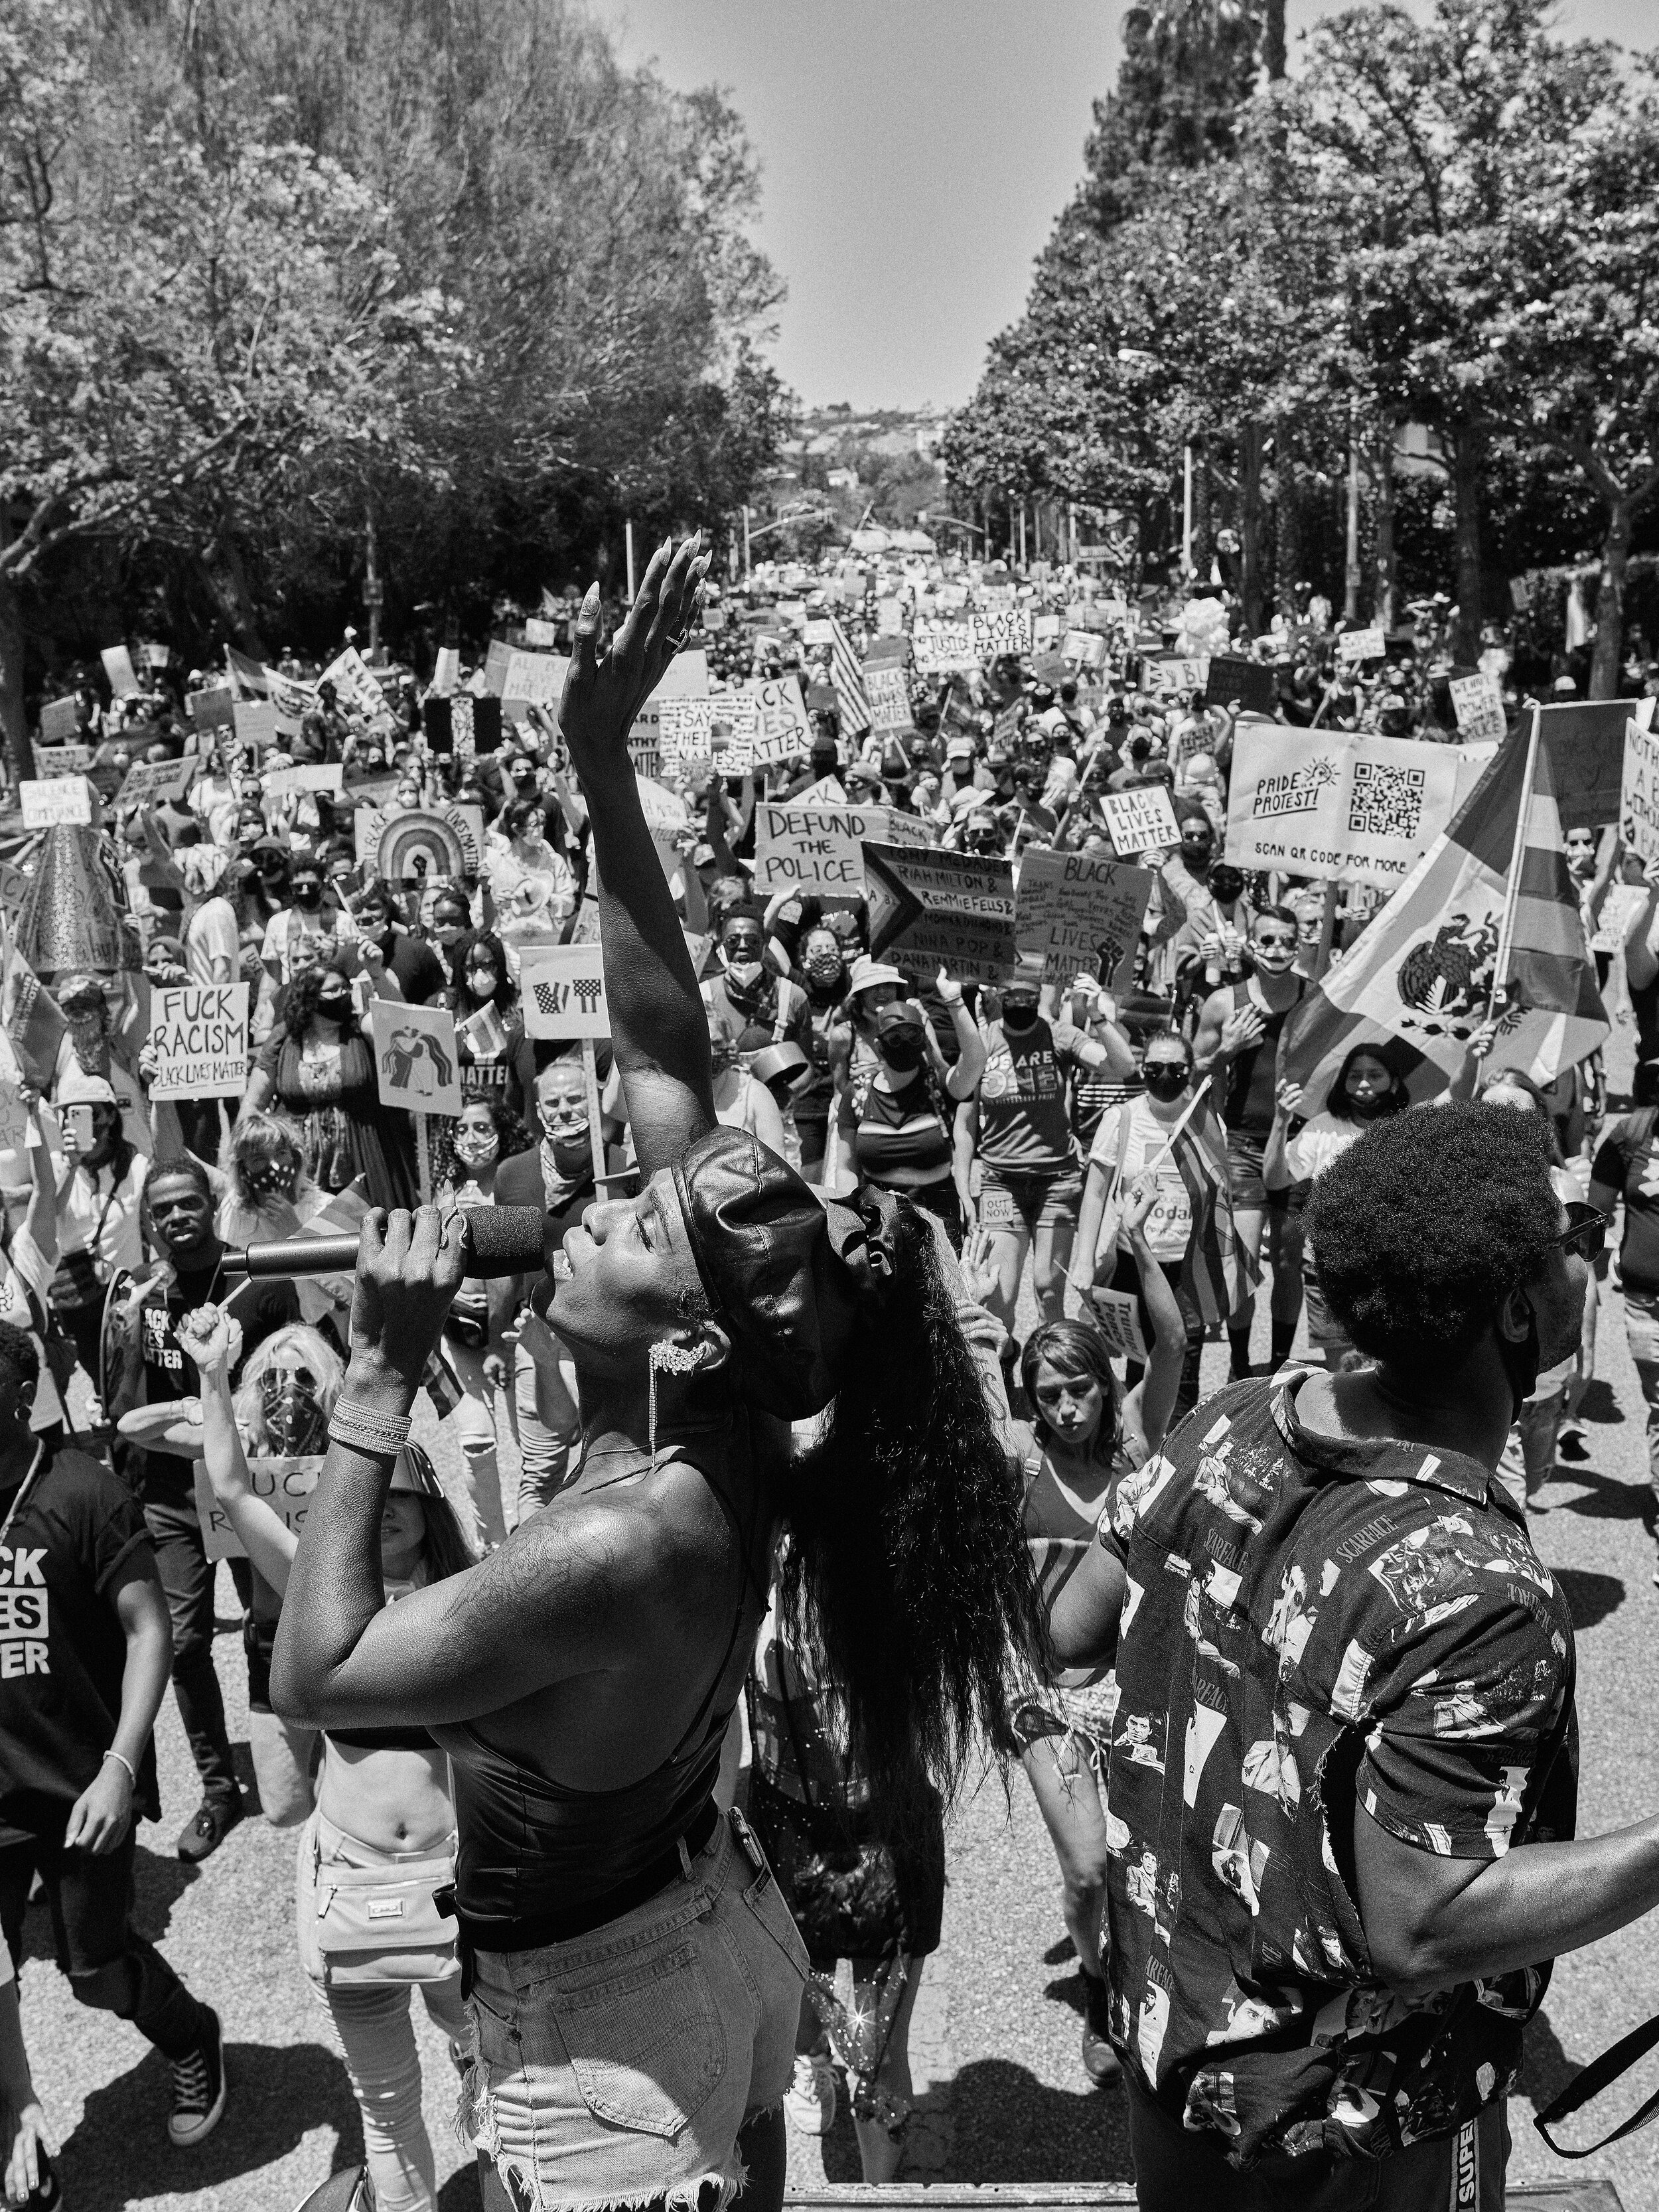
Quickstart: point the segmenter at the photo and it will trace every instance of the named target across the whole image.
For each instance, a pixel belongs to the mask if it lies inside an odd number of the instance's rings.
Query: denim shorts
[[[1033,1235],[1040,1228],[1077,1220],[1083,1189],[1082,1176],[1074,1169],[1048,1174],[1003,1170],[983,1164],[979,1210],[981,1225],[989,1231]]]
[[[693,2212],[704,2184],[715,2185],[714,2203],[723,2209],[744,2178],[736,2137],[746,2119],[778,2106],[790,2083],[807,1955],[765,1859],[740,1813],[722,1818],[688,1877],[587,1936],[512,1954],[477,1952],[468,2007],[477,2044],[462,2088],[459,2123],[463,2139],[491,2159],[514,2203],[529,2212],[643,2205],[662,2197],[670,2212]]]

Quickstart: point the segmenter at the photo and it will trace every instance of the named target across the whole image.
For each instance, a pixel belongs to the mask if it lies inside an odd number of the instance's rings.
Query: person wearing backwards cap
[[[489,2209],[693,2201],[703,2184],[777,2207],[786,2170],[781,2102],[790,2081],[806,1956],[748,1824],[710,1802],[722,1741],[766,1606],[776,1524],[792,1530],[785,1613],[809,1620],[884,1827],[900,1839],[959,1783],[971,1742],[1006,1729],[1010,1678],[1038,1645],[1036,1594],[1003,1459],[929,1224],[891,1194],[862,1209],[825,1203],[752,1135],[715,1122],[704,1013],[626,753],[629,728],[681,642],[707,564],[696,539],[653,556],[630,614],[601,658],[597,586],[580,614],[560,725],[591,806],[612,1036],[643,1182],[636,1198],[591,1206],[535,1295],[576,1362],[585,1426],[575,1479],[480,1566],[385,1609],[379,1564],[380,1518],[421,1370],[467,1264],[459,1223],[434,1209],[368,1217],[357,1270],[350,1369],[289,1582],[271,1674],[276,1708],[324,1729],[423,1723],[452,1759],[459,1841],[456,1897],[476,2044],[464,2096]],[[790,1424],[813,1424],[795,1455]]]

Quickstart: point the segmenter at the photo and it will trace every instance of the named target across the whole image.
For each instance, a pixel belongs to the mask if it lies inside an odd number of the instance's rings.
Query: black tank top
[[[1248,981],[1231,986],[1232,1012],[1251,1005],[1262,1017],[1265,1025],[1261,1040],[1231,1060],[1223,1120],[1228,1127],[1265,1138],[1272,1128],[1276,1106],[1276,1065],[1278,1041],[1288,1017],[1306,990],[1306,981],[1298,976],[1297,998],[1285,1009],[1274,1012],[1261,1006],[1251,995]]]
[[[744,1532],[715,1469],[726,1459],[750,1454],[746,1413],[739,1407],[731,1423],[705,1443],[677,1446],[676,1455],[698,1468],[722,1510],[740,1550],[740,1572],[725,1651],[682,1741],[660,1766],[618,1790],[586,1791],[558,1783],[487,1742],[470,1723],[433,1725],[429,1734],[452,1760],[458,1835],[456,1903],[474,1945],[495,1951],[523,1948],[517,1924],[567,1917],[627,1885],[672,1847],[706,1803],[716,1777],[723,1741],[767,1599],[750,1565],[756,1528]],[[732,1662],[741,1645],[742,1663],[733,1674]]]
[[[860,1178],[880,1188],[904,1188],[906,1185],[890,1182],[893,1170],[901,1167],[934,1180],[942,1180],[950,1171],[953,1152],[952,1136],[934,1100],[932,1088],[924,1074],[910,1083],[897,1096],[872,1080],[866,1091],[854,1134],[855,1158]]]

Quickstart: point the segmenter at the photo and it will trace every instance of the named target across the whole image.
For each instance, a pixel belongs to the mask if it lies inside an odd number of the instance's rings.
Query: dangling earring
[[[694,1347],[678,1346],[666,1340],[655,1340],[650,1346],[648,1362],[648,1439],[653,1470],[656,1468],[657,1392],[659,1371],[679,1375],[693,1373],[700,1364],[700,1355]]]

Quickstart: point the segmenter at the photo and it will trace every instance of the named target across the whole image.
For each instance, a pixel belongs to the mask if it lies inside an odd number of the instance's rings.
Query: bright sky
[[[1113,85],[1119,57],[1115,0],[595,0],[631,63],[653,58],[668,82],[686,90],[713,82],[727,89],[764,168],[759,240],[789,286],[774,358],[781,374],[809,406],[846,400],[859,407],[961,404],[976,384],[988,339],[1020,313],[1035,258],[1079,179],[1093,99]],[[1659,11],[1650,0],[1561,0],[1559,34],[1613,38],[1627,46],[1659,43]],[[1291,35],[1333,11],[1332,0],[1288,0]]]

